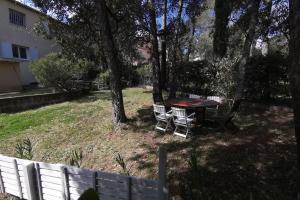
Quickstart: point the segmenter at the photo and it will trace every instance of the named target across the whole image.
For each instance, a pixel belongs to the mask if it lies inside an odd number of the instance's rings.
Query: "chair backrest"
[[[156,117],[160,115],[162,117],[166,117],[166,110],[164,105],[161,105],[153,104],[154,114],[156,118],[157,120],[158,118]]]
[[[187,117],[186,112],[186,110],[181,108],[172,107],[171,110],[172,108],[172,113],[173,117],[180,118],[186,118]]]
[[[207,99],[210,100],[217,101],[215,102],[222,103],[223,102],[225,98],[224,97],[214,96],[207,96]]]
[[[234,101],[231,99],[225,99],[221,102],[223,103],[219,105],[218,108],[218,115],[221,116],[227,116],[231,111]]]
[[[193,94],[189,94],[189,98],[192,99],[205,99],[205,96]]]

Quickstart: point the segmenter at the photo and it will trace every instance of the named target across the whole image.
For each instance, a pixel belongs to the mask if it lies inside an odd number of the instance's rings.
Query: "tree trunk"
[[[126,121],[126,117],[124,109],[122,90],[121,83],[121,63],[118,57],[118,52],[115,46],[107,13],[106,6],[106,0],[100,0],[95,2],[95,6],[98,11],[97,15],[101,35],[103,48],[107,63],[111,71],[110,76],[110,81],[112,100],[112,119],[115,126],[120,122]]]
[[[230,0],[215,0],[215,6],[214,8],[216,17],[215,20],[215,30],[214,34],[213,45],[214,53],[219,56],[222,57],[226,55],[228,39],[228,29],[229,17],[232,11],[232,1]]]
[[[167,0],[164,0],[163,13],[163,35],[162,39],[161,56],[161,85],[162,89],[166,89],[167,75],[167,63],[166,59],[167,54],[166,49],[166,44],[167,20]]]
[[[179,0],[179,9],[176,21],[175,32],[175,36],[173,49],[172,64],[170,68],[170,73],[171,77],[170,84],[169,99],[174,98],[176,97],[177,85],[177,68],[179,64],[179,60],[181,52],[179,44],[179,33],[181,26],[181,17],[183,9],[183,0]]]
[[[267,56],[268,56],[270,49],[270,41],[268,37],[269,35],[269,28],[271,24],[271,18],[272,4],[273,6],[272,0],[264,0],[266,5],[266,11],[265,9],[266,15],[264,20],[265,22],[265,26],[263,32],[262,39],[263,37],[262,48],[262,55],[266,57]],[[265,101],[270,101],[271,97],[271,89],[270,76],[270,72],[271,70],[269,65],[268,64],[265,72],[266,72],[265,82],[266,84],[263,93],[263,99],[267,100]]]
[[[269,41],[268,34],[269,36],[269,28],[271,24],[271,14],[273,2],[272,0],[265,0],[266,8],[265,13],[266,11],[266,15],[264,20],[265,22],[265,26],[264,28],[262,37],[263,37],[262,51],[262,55],[265,56],[267,56],[268,55],[270,46]]]
[[[294,116],[295,134],[297,144],[298,162],[298,167],[300,170],[300,56],[299,58],[300,52],[300,2],[297,0],[290,0],[290,38],[289,45],[290,71],[289,75],[290,78],[291,92],[293,99]]]
[[[154,0],[150,0],[149,2],[150,20],[151,41],[152,49],[151,60],[152,64],[153,76],[153,100],[155,103],[159,102],[163,102],[161,86],[160,75],[160,64],[159,53],[158,44],[157,33],[156,14]]]
[[[254,1],[250,1],[250,5],[249,9],[250,15],[249,27],[248,32],[246,36],[242,53],[242,57],[238,65],[238,69],[237,86],[235,94],[235,99],[243,99],[244,97],[244,89],[245,69],[246,65],[250,56],[251,51],[251,47],[255,37],[255,31],[258,20],[259,5],[260,5],[261,0],[252,0]]]
[[[190,58],[190,55],[193,50],[193,41],[195,33],[195,28],[196,20],[194,15],[193,18],[191,20],[192,29],[191,32],[191,37],[189,39],[189,43],[186,57],[186,61],[188,62]]]

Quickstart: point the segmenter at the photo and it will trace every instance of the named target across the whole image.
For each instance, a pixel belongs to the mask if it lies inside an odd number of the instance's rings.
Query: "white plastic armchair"
[[[212,118],[216,117],[218,114],[219,105],[212,107],[210,107],[206,108],[206,116],[208,120],[212,120]],[[214,96],[207,96],[208,101],[209,100],[212,100],[217,102],[221,104],[224,103],[225,98],[224,97]]]
[[[218,102],[218,103],[222,103],[225,99],[224,97],[216,96],[207,96],[208,101],[209,100],[212,100]]]
[[[171,110],[168,112],[167,113],[164,105],[161,105],[153,104],[154,114],[157,121],[157,125],[156,123],[155,129],[160,130],[166,132],[170,127],[171,129],[172,112]]]
[[[221,102],[223,103],[219,105],[216,111],[217,112],[210,113],[209,118],[207,118],[211,121],[215,121],[216,122],[223,121],[226,117],[227,119],[228,115],[230,112],[234,102],[232,99],[226,99]]]
[[[191,134],[191,128],[193,127],[193,123],[195,120],[195,113],[193,113],[189,115],[186,114],[186,110],[181,108],[172,107],[172,112],[173,120],[175,127],[174,134],[185,138],[187,137],[190,132]]]
[[[206,97],[202,95],[190,94],[189,93],[189,98],[192,99],[205,99]]]

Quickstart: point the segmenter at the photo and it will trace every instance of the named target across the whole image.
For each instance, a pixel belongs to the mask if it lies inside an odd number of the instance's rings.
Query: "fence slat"
[[[89,183],[85,182],[81,182],[75,181],[69,179],[69,186],[75,188],[85,187],[92,188],[94,187],[92,183],[91,182]]]
[[[41,167],[40,172],[41,176],[48,176],[56,178],[61,178],[61,172],[56,171],[47,169],[42,169]]]
[[[61,185],[61,179],[59,178],[44,176],[41,177],[41,182],[44,183],[44,182],[48,183],[52,183],[56,184]]]
[[[86,177],[78,175],[69,174],[69,181],[81,183],[86,184],[93,185],[93,181],[92,177]]]
[[[13,162],[14,164],[15,174],[17,181],[18,186],[17,184],[18,187],[20,200],[21,199],[23,199],[22,187],[21,184],[19,172],[16,159],[14,159]]]
[[[19,196],[19,191],[18,190],[14,190],[9,188],[5,188],[5,192],[9,194],[11,194],[15,196]]]
[[[16,173],[14,172],[16,171],[12,168],[8,168],[8,167],[1,166],[1,171],[4,172],[12,174]]]
[[[53,196],[48,194],[43,194],[43,198],[40,200],[59,200],[60,197]]]
[[[9,168],[14,169],[14,166],[12,162],[10,162],[0,161],[0,167],[5,167]]]

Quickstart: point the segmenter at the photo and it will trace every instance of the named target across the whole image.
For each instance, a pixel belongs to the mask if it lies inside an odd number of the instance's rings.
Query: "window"
[[[27,59],[27,48],[25,47],[20,46],[16,45],[12,45],[12,49],[13,57],[16,58]]]
[[[9,17],[10,23],[12,23],[19,26],[25,26],[25,14],[22,13],[18,11],[11,9],[9,9]]]

